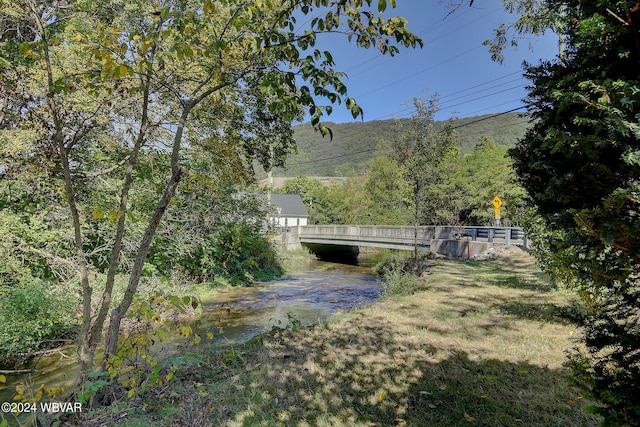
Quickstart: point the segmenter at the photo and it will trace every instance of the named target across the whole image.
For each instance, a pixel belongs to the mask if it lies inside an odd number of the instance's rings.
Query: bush
[[[231,285],[243,285],[280,276],[284,273],[276,252],[267,238],[260,233],[255,227],[240,223],[228,225],[214,235],[209,236],[177,264],[176,267],[182,269],[188,276],[197,281],[216,281],[221,277],[227,280]]]
[[[425,288],[424,285],[420,279],[411,271],[407,272],[399,270],[394,270],[385,274],[384,291],[385,295],[410,295]]]
[[[393,254],[385,260],[377,264],[374,268],[376,272],[384,277],[384,293],[387,295],[410,295],[420,290],[424,289],[424,285],[418,276],[423,269],[416,271],[414,268],[415,263],[413,258],[400,255]]]
[[[0,363],[8,363],[14,361],[22,354],[32,352],[41,346],[42,341],[58,338],[69,332],[70,327],[73,323],[74,303],[73,299],[65,298],[61,295],[56,295],[51,284],[41,280],[34,278],[30,282],[11,287],[3,286],[0,290],[0,350]]]

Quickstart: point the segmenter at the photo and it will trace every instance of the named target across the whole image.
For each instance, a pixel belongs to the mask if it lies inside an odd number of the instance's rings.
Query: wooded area
[[[289,155],[286,167],[274,169],[274,176],[296,177],[300,175],[313,176],[347,176],[354,173],[359,174],[365,172],[367,163],[382,151],[389,148],[386,142],[398,135],[398,124],[409,121],[409,118],[346,123],[333,123],[329,121],[325,124],[332,129],[333,136],[332,141],[322,137],[307,124],[300,124],[293,127],[297,150]],[[457,134],[457,141],[463,155],[473,151],[480,137],[489,136],[500,147],[511,148],[523,137],[530,124],[530,118],[525,114],[513,112],[504,114],[496,113],[451,120],[451,126]],[[263,171],[258,171],[258,177],[264,177]]]

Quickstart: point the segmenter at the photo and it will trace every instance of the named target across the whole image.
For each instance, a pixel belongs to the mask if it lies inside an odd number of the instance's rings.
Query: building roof
[[[289,217],[309,217],[309,214],[299,194],[271,194],[271,204],[277,208],[280,208],[279,215]]]

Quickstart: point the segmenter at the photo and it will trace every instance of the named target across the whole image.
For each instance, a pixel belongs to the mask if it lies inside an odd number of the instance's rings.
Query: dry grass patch
[[[297,331],[287,330],[274,332],[243,346],[206,356],[205,361],[182,372],[173,389],[146,401],[145,416],[128,416],[127,424],[241,426],[519,426],[595,426],[599,420],[584,412],[580,394],[570,386],[569,372],[561,366],[565,359],[563,350],[573,346],[572,337],[579,332],[571,320],[580,312],[566,296],[553,290],[527,254],[519,253],[490,261],[465,263],[437,260],[423,277],[427,289],[409,296],[391,297],[356,312],[341,316],[327,324]]]

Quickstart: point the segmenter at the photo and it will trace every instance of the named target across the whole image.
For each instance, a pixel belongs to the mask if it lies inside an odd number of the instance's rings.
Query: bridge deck
[[[421,226],[416,228],[408,226],[378,226],[323,225],[300,226],[299,234],[300,242],[313,244],[366,246],[392,249],[413,250],[416,241],[420,251],[430,251],[431,241],[435,239],[464,239],[494,243],[508,246],[512,244],[526,246],[526,236],[521,228],[501,227],[462,227],[440,226]]]

